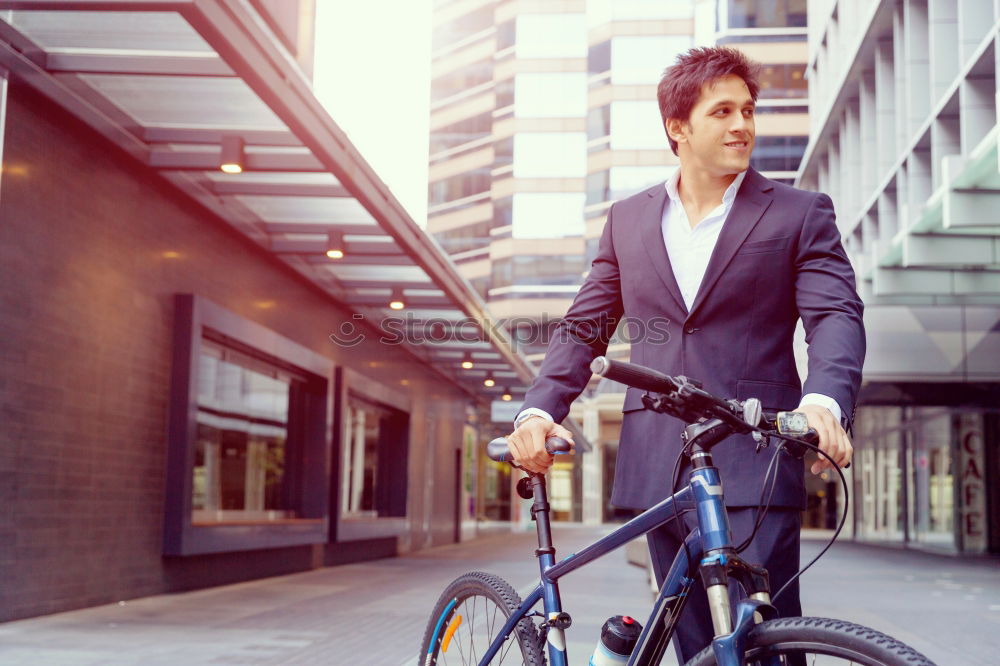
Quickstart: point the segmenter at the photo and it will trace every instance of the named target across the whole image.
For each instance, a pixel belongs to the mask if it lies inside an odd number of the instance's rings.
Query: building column
[[[599,410],[597,404],[589,401],[583,408],[583,433],[592,446],[592,451],[582,456],[582,485],[583,489],[582,508],[582,520],[584,524],[595,525],[603,522],[603,463],[604,453],[603,444],[600,439],[600,425]]]

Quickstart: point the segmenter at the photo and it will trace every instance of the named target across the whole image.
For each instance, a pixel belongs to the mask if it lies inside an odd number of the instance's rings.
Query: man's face
[[[737,174],[747,169],[755,139],[754,109],[755,104],[743,79],[735,75],[729,75],[703,85],[700,98],[693,108],[688,122],[668,120],[668,130],[673,129],[672,136],[678,140],[678,152],[681,160],[718,176]]]

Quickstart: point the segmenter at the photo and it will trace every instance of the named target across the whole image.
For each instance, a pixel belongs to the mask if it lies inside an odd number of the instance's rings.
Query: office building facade
[[[993,1],[906,0],[870,2],[821,0],[809,3],[809,60],[810,140],[797,180],[800,186],[830,193],[865,304],[868,351],[855,430],[856,461],[851,476],[853,488],[852,529],[856,538],[961,553],[998,552],[1000,545],[998,408],[1000,404],[1000,262],[995,206],[999,181],[997,153],[997,24],[1000,7]]]

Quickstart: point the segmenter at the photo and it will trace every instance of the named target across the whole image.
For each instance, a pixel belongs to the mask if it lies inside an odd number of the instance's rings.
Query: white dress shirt
[[[746,171],[739,173],[723,195],[722,202],[692,228],[686,211],[680,198],[678,186],[681,172],[679,167],[664,184],[669,198],[669,205],[665,206],[661,223],[662,234],[675,279],[681,292],[687,311],[691,310],[719,236],[732,208],[738,191],[746,175]],[[816,393],[810,393],[802,396],[799,406],[813,404],[825,407],[840,421],[842,412],[838,403],[831,397]],[[553,421],[551,415],[541,409],[530,407],[517,414],[515,426],[532,414]]]

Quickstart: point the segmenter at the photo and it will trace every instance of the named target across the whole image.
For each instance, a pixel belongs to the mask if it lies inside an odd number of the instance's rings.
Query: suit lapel
[[[667,198],[666,188],[662,185],[647,192],[649,198],[644,202],[639,215],[640,237],[642,243],[661,282],[682,312],[687,311],[670,263],[664,242],[662,230],[662,222],[663,208]]]
[[[772,189],[768,180],[761,176],[755,170],[750,169],[741,186],[715,246],[688,318],[694,315],[706,298],[746,238],[750,233],[772,201],[772,197],[766,193]]]

